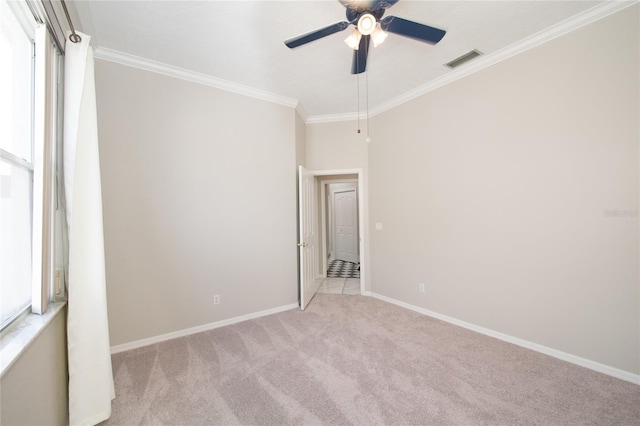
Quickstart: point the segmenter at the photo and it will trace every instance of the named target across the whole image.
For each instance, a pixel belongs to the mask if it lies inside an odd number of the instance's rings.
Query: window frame
[[[31,313],[43,315],[51,302],[64,300],[65,292],[61,290],[59,280],[61,272],[56,269],[56,242],[59,232],[56,228],[56,216],[62,208],[62,203],[58,202],[57,179],[56,171],[62,138],[62,90],[63,62],[60,50],[30,2],[17,2],[1,0],[6,4],[32,44],[31,77],[31,145],[32,155],[31,163],[3,150],[1,155],[11,163],[24,167],[31,168],[31,303],[1,325],[0,335],[8,333],[18,324]]]
[[[34,136],[33,151],[34,163],[32,243],[32,313],[43,314],[51,301],[54,267],[54,239],[55,173],[57,137],[58,111],[58,56],[54,45],[45,26],[41,25],[36,29],[35,40],[34,83]]]

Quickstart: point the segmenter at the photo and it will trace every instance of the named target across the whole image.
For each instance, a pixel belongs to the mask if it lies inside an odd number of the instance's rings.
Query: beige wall
[[[357,124],[354,120],[325,123],[311,123],[306,125],[306,161],[308,170],[325,170],[359,168],[366,169],[368,160],[367,152],[368,146],[362,134],[357,134]]]
[[[296,280],[295,179],[296,133],[293,109],[146,71],[99,60],[95,64],[103,193],[107,286],[111,344],[117,345],[294,303],[297,299]],[[221,305],[212,304],[216,293],[221,297]]]
[[[66,338],[66,310],[64,307],[42,331],[3,376],[0,382],[0,424],[9,426],[28,425],[67,425],[68,421]]]
[[[640,370],[639,218],[639,53],[638,6],[633,7],[493,66],[375,117],[374,142],[369,145],[369,191],[371,228],[375,222],[383,223],[384,231],[371,231],[372,288],[374,292],[455,318],[637,374]],[[628,217],[606,217],[608,209],[636,210]],[[419,282],[426,283],[426,294],[418,293]]]

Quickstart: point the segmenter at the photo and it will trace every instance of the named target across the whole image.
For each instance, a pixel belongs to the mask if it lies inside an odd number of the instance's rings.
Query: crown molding
[[[296,107],[295,106],[296,111],[302,120],[306,123],[308,118],[308,114],[304,108],[301,102],[298,101]]]
[[[639,3],[638,0],[608,0],[566,20],[497,51],[480,57],[479,58],[451,71],[446,74],[370,109],[369,117],[375,116],[456,81],[559,37],[629,7]],[[308,116],[307,123],[323,123],[354,120],[358,118],[358,113],[344,113],[340,114]]]
[[[414,89],[382,103],[370,109],[369,117],[375,116],[456,81],[580,28],[633,5],[638,4],[640,0],[608,0],[564,21],[497,51],[483,56]],[[197,83],[242,95],[294,108],[306,124],[324,123],[357,120],[359,114],[355,112],[323,115],[308,115],[301,102],[297,100],[193,71],[98,46],[94,54],[96,58]]]
[[[341,114],[317,115],[308,117],[306,123],[308,124],[327,123],[332,122],[349,121],[353,121],[358,119],[358,113],[343,113]],[[366,119],[366,116],[360,115],[360,119]]]
[[[98,47],[93,54],[95,58],[120,64],[180,79],[208,86],[253,98],[266,101],[293,108],[297,108],[299,103],[298,100],[286,97],[226,80],[189,70],[129,54],[106,48]]]

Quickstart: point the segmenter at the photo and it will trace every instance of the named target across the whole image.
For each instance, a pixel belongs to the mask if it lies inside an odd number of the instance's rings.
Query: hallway
[[[328,294],[360,295],[360,278],[325,278],[322,283],[318,289],[317,293]]]
[[[331,259],[330,258],[326,276],[329,278],[360,278],[360,264],[358,263],[351,262],[338,259]]]

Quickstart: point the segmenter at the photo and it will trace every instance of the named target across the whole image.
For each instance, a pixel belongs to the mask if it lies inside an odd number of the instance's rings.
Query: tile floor
[[[329,264],[327,268],[327,278],[360,278],[360,267],[359,263],[355,263],[338,259],[329,259]]]
[[[318,293],[331,294],[360,295],[360,279],[356,278],[325,278],[319,288]]]

